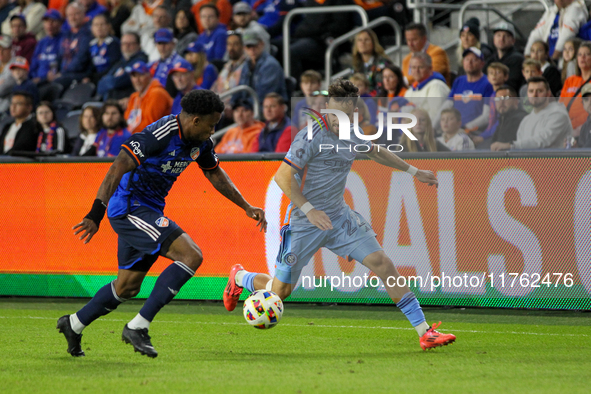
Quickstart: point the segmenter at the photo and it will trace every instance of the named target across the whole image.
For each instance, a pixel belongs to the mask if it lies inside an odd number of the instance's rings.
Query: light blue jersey
[[[371,141],[364,141],[357,137],[351,130],[351,140],[339,140],[338,136],[323,127],[317,125],[313,126],[313,139],[308,139],[306,127],[297,134],[284,161],[298,171],[296,178],[304,196],[316,209],[325,212],[331,220],[333,226],[332,230],[323,231],[311,224],[304,213],[292,203],[288,209],[288,224],[281,229],[282,240],[276,266],[275,277],[284,283],[297,283],[302,270],[319,248],[325,247],[342,257],[348,257],[361,262],[370,254],[382,249],[375,237],[376,236],[366,220],[358,213],[354,211],[345,203],[344,194],[348,175],[358,152],[370,152],[373,148]]]
[[[351,129],[351,140],[339,140],[338,136],[315,123],[313,130],[313,139],[308,139],[307,127],[301,130],[295,137],[288,152],[283,160],[298,171],[296,178],[305,197],[316,209],[325,212],[332,222],[343,215],[348,208],[344,199],[344,195],[347,178],[358,152],[369,153],[373,148],[372,142],[359,139]],[[301,226],[306,227],[313,226],[299,208],[292,203],[289,207],[288,215],[291,211],[291,226]]]

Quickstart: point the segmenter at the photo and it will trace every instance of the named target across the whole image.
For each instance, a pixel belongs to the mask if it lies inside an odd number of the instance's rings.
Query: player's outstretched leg
[[[275,292],[283,301],[291,294],[291,286],[278,280],[273,278],[269,274],[249,272],[243,269],[240,264],[236,264],[231,269],[229,276],[228,282],[223,295],[224,305],[228,311],[233,311],[244,288],[251,292],[258,290],[266,290]]]
[[[165,256],[174,261],[159,276],[149,297],[136,317],[126,324],[123,330],[122,337],[123,341],[132,345],[135,351],[152,358],[158,355],[151,342],[148,334],[149,326],[158,312],[173,299],[187,281],[194,276],[195,272],[203,260],[201,250],[185,232],[173,241]]]
[[[406,316],[419,335],[421,348],[424,350],[447,345],[453,343],[456,339],[455,335],[441,333],[435,330],[442,322],[429,326],[426,320],[421,307],[415,295],[410,290],[409,286],[400,287],[396,285],[397,281],[388,280],[388,277],[397,278],[400,276],[396,268],[390,259],[386,255],[382,249],[369,255],[363,259],[363,264],[372,270],[382,281],[390,297]],[[394,282],[394,286],[390,286],[390,282]]]
[[[81,347],[82,330],[96,319],[109,313],[114,310],[123,302],[128,299],[118,296],[115,287],[116,280],[102,287],[86,305],[76,313],[60,317],[57,324],[57,328],[59,332],[64,334],[68,344],[67,352],[76,357],[84,356],[85,354]],[[140,280],[140,285],[145,275],[144,272]],[[117,278],[120,279],[126,280],[126,278]]]
[[[273,279],[269,275],[261,273],[256,273],[245,271],[241,264],[235,264],[231,269],[229,276],[227,285],[224,291],[223,298],[225,308],[229,311],[233,311],[244,288],[251,292],[264,289],[271,290]]]

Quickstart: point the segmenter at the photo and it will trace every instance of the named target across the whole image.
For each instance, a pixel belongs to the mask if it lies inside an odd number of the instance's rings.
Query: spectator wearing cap
[[[12,39],[8,36],[0,36],[0,119],[2,118],[5,112],[9,109],[10,103],[10,96],[12,92],[12,88],[16,82],[12,76],[9,66],[14,61],[12,49]]]
[[[436,118],[442,105],[446,100],[449,94],[450,90],[443,75],[433,70],[430,56],[423,52],[417,52],[412,54],[410,61],[410,72],[414,82],[406,91],[404,97],[418,108],[421,108],[427,111],[432,120]]]
[[[162,6],[160,1],[157,0],[148,6],[147,3],[138,4],[132,11],[130,18],[122,25],[122,33],[132,32],[137,34],[141,37],[140,44],[143,52],[147,54],[150,62],[157,61],[160,57],[154,38],[156,31],[163,28],[171,28],[172,16],[166,7]],[[138,17],[136,11],[137,7],[141,7],[143,12],[150,12],[144,16],[148,19],[141,19],[131,20],[135,17]],[[148,7],[145,11],[143,7]]]
[[[582,125],[578,139],[573,147],[578,147],[587,149],[591,148],[591,116],[588,116],[586,122]],[[587,84],[581,89],[582,103],[583,107],[587,114],[591,114],[591,84]]]
[[[480,23],[478,18],[474,17],[466,21],[460,30],[460,44],[457,50],[457,57],[459,66],[458,71],[458,75],[464,75],[465,72],[462,66],[463,52],[470,47],[475,47],[481,50],[486,63],[493,54],[493,49],[488,44],[480,42]]]
[[[229,129],[223,137],[219,144],[215,148],[217,153],[224,154],[247,153],[252,152],[252,148],[254,143],[265,124],[255,119],[253,112],[253,106],[250,100],[246,99],[238,99],[233,106],[233,117],[238,126]]]
[[[198,38],[196,21],[194,15],[187,9],[179,9],[176,14],[174,20],[174,25],[173,30],[174,36],[177,41],[176,48],[176,53],[183,54],[188,45],[193,42]]]
[[[36,85],[29,77],[29,64],[26,58],[17,56],[14,60],[10,67],[11,74],[16,83],[13,87],[13,92],[18,92],[23,91],[28,93],[33,99],[33,105],[36,106],[39,102],[39,93],[38,89]]]
[[[236,0],[197,0],[190,9],[193,14],[197,23],[197,31],[200,35],[204,30],[203,22],[200,17],[200,10],[203,5],[207,4],[211,4],[218,10],[219,14],[219,22],[227,26],[228,26],[231,21],[232,17],[232,4]]]
[[[94,38],[90,43],[90,53],[92,61],[92,74],[89,79],[96,84],[111,68],[121,57],[121,46],[118,38],[110,35],[112,28],[106,14],[99,14],[94,17],[91,22],[91,30]]]
[[[85,23],[90,24],[94,18],[96,16],[100,14],[107,14],[107,10],[104,6],[100,4],[95,0],[76,0],[85,8]],[[67,19],[62,26],[62,31],[65,33],[69,31],[70,27]]]
[[[243,43],[246,48],[247,60],[242,70],[239,85],[245,85],[249,86],[255,90],[262,105],[262,102],[268,93],[275,92],[279,94],[287,101],[287,95],[283,70],[276,59],[264,51],[264,43],[256,31],[246,30],[243,35]],[[240,92],[235,95],[236,98],[245,97],[246,92]]]
[[[216,80],[218,75],[217,70],[213,65],[208,62],[203,46],[197,42],[193,42],[186,48],[184,55],[185,59],[190,63],[193,68],[193,74],[196,84],[203,89],[210,89],[213,84]]]
[[[2,129],[0,135],[0,155],[9,155],[16,151],[25,151],[34,152],[36,149],[37,139],[39,134],[42,130],[35,118],[33,111],[33,99],[27,92],[17,92],[12,95],[10,105],[10,114],[14,121],[5,125]]]
[[[60,48],[62,36],[61,27],[63,20],[61,14],[56,10],[50,9],[43,15],[43,26],[46,36],[40,40],[35,48],[30,65],[30,75],[34,83],[41,86],[54,79],[59,70],[60,58]]]
[[[229,29],[243,33],[246,29],[251,30],[256,30],[261,38],[262,38],[265,45],[265,51],[270,53],[270,36],[263,26],[254,19],[254,13],[252,7],[247,2],[239,1],[233,5],[233,14]]]
[[[11,16],[10,22],[12,41],[12,45],[15,56],[21,56],[25,58],[30,62],[36,47],[37,41],[34,35],[27,32],[26,25],[26,20],[24,16],[20,14]]]
[[[162,86],[167,87],[167,81],[169,72],[173,65],[184,59],[175,51],[176,44],[176,40],[174,39],[172,30],[168,28],[160,28],[154,35],[154,39],[159,55],[159,59],[151,64],[150,68],[153,78],[159,81]]]
[[[176,115],[180,114],[182,109],[181,104],[181,99],[188,93],[193,90],[201,89],[195,82],[193,75],[193,67],[188,61],[182,60],[174,65],[170,72],[174,84],[178,92],[174,99],[172,106],[171,114]]]
[[[121,57],[99,81],[97,85],[97,93],[102,97],[105,102],[108,99],[122,99],[130,96],[134,91],[129,74],[125,71],[138,61],[147,62],[149,57],[140,49],[140,37],[135,33],[126,33],[121,38]]]
[[[219,23],[219,11],[213,4],[206,4],[200,7],[199,16],[204,29],[196,41],[204,46],[208,61],[219,60],[223,59],[226,48],[227,28],[226,30],[226,25]]]
[[[525,82],[522,75],[522,64],[524,60],[524,56],[515,49],[515,31],[513,25],[503,22],[501,22],[494,27],[493,32],[493,41],[495,49],[494,53],[487,62],[486,66],[493,62],[499,62],[507,66],[510,70],[507,84],[514,88],[517,92],[521,85]]]
[[[242,70],[245,63],[246,57],[242,40],[242,35],[234,31],[230,31],[227,38],[226,53],[229,59],[224,65],[216,80],[210,89],[219,95],[239,85]],[[230,106],[231,97],[223,99],[226,106],[224,113],[224,118],[231,118],[232,114],[231,105]]]
[[[490,109],[489,102],[489,98],[494,96],[494,90],[487,77],[483,72],[484,61],[482,53],[478,48],[472,47],[465,50],[463,54],[463,65],[466,75],[461,76],[456,78],[452,86],[449,96],[450,100],[445,102],[442,109],[446,108],[455,107],[461,114],[462,125],[467,132],[477,134],[488,126]]]
[[[90,44],[92,37],[89,27],[86,23],[83,6],[78,3],[74,2],[68,5],[66,9],[66,18],[69,22],[70,26],[70,31],[64,34],[61,41],[60,55],[61,59],[60,71],[56,76],[55,82],[63,86],[65,91],[73,81],[79,82],[90,75],[91,69]]]
[[[10,1],[11,0],[0,0],[0,24],[2,24],[7,18],[11,10],[15,8],[16,4],[15,3]]]
[[[141,131],[148,125],[156,121],[162,117],[170,114],[172,106],[172,99],[168,93],[158,80],[152,78],[149,67],[142,60],[134,63],[129,71],[131,77],[131,81],[135,91],[129,98],[124,116],[128,124],[128,130],[133,134]]]
[[[22,15],[25,17],[26,21],[27,32],[31,33],[39,40],[44,37],[44,33],[41,21],[48,8],[43,3],[36,0],[16,0],[17,6],[10,11],[8,16],[4,21],[1,26],[2,35],[11,35],[11,30],[10,21],[12,16],[17,15]]]
[[[533,108],[532,112],[523,118],[517,131],[516,139],[513,143],[496,142],[491,145],[491,150],[496,151],[514,149],[559,149],[564,147],[566,139],[570,139],[573,132],[568,113],[564,105],[556,101],[551,95],[551,90],[547,81],[541,75],[528,79],[528,98]]]
[[[548,43],[549,49],[549,55],[552,59],[556,60],[560,59],[566,41],[577,36],[579,29],[588,21],[589,13],[583,0],[554,0],[554,5],[549,8],[542,16],[535,27],[530,33],[525,49],[525,55],[529,57],[532,44],[539,40]]]
[[[291,142],[291,120],[287,115],[287,106],[282,96],[276,93],[269,93],[265,98],[263,104],[263,116],[266,124],[252,144],[251,152],[255,153],[270,152],[288,152]]]
[[[410,65],[410,60],[413,54],[419,52],[423,52],[431,57],[432,68],[434,72],[440,73],[449,84],[450,78],[450,70],[449,59],[446,52],[440,47],[430,43],[428,40],[426,27],[422,24],[418,23],[411,23],[405,27],[404,35],[410,52],[403,60],[402,65],[402,70],[403,74],[407,79],[409,85],[414,84],[414,79],[411,74]]]

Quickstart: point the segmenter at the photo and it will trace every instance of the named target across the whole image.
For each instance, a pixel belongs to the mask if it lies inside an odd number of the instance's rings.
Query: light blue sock
[[[254,286],[254,279],[258,273],[248,272],[246,273],[245,273],[242,279],[242,283],[244,288],[248,289],[251,292],[255,291]]]
[[[426,321],[426,320],[420,305],[416,297],[413,292],[408,292],[402,297],[400,301],[396,304],[406,316],[412,325],[414,327],[415,327]]]

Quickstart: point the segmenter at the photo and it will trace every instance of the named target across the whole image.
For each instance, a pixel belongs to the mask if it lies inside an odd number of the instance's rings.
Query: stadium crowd
[[[293,26],[290,41],[291,77],[286,79],[282,63],[283,46],[282,27],[286,13],[297,7],[326,7],[357,4],[363,7],[371,19],[389,15],[403,25],[405,41],[410,51],[400,64],[388,57],[375,32],[369,29],[356,33],[350,48],[339,48],[341,54],[350,52],[351,64],[343,64],[360,93],[359,122],[365,134],[377,133],[382,112],[411,112],[418,120],[411,130],[417,141],[396,134],[391,141],[379,136],[377,143],[399,143],[409,152],[470,150],[475,149],[498,150],[591,147],[591,25],[584,0],[556,0],[531,32],[522,51],[517,47],[515,26],[504,21],[492,27],[492,46],[482,42],[480,20],[469,18],[460,29],[457,56],[458,69],[452,71],[447,51],[429,42],[426,26],[410,22],[403,0],[141,0],[136,4],[130,0],[49,0],[45,3],[34,0],[0,0],[0,155],[39,154],[70,154],[76,156],[116,156],[124,140],[167,114],[179,114],[181,97],[194,89],[210,89],[220,95],[242,84],[251,87],[259,96],[262,119],[255,119],[254,104],[245,90],[223,98],[226,106],[221,127],[236,123],[218,142],[215,150],[220,153],[287,152],[293,132],[306,126],[305,107],[323,108],[326,98],[322,74],[324,54],[330,42],[360,24],[351,13],[304,14]],[[81,108],[73,123],[67,113]],[[291,109],[290,97],[304,97]]]

